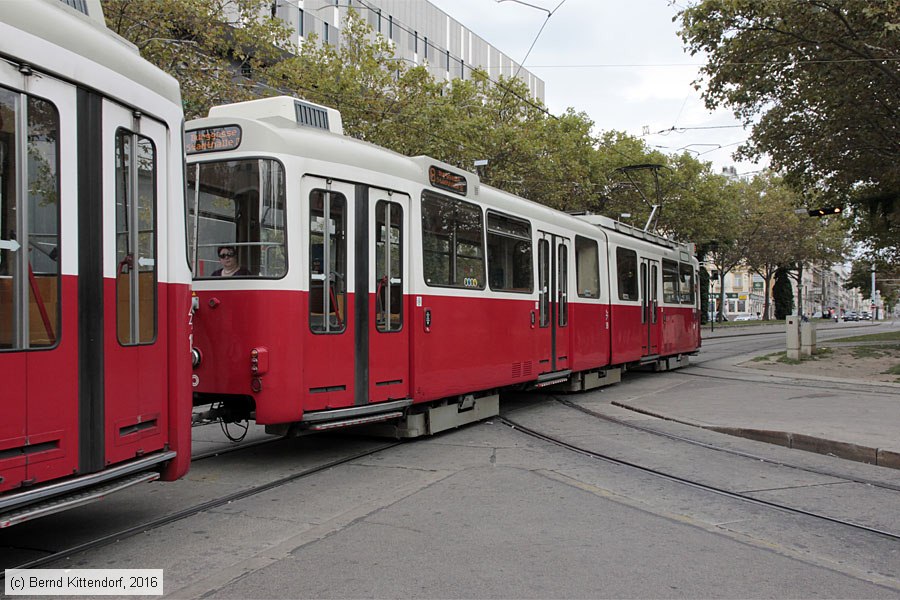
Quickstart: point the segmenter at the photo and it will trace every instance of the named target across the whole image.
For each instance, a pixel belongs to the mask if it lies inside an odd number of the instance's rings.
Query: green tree
[[[794,312],[794,303],[793,292],[789,276],[786,269],[780,268],[775,272],[775,282],[773,286],[773,300],[776,320],[782,320]]]
[[[704,96],[708,107],[729,106],[753,131],[749,142],[739,150],[741,155],[753,157],[768,153],[775,168],[783,171],[800,189],[817,189],[829,203],[854,203],[853,221],[857,238],[896,260],[900,257],[900,64],[900,2],[863,0],[701,0],[679,12],[682,26],[680,33],[692,53],[704,52],[708,57],[699,86],[705,84]]]
[[[255,98],[261,94],[260,86],[269,84],[268,70],[292,50],[291,33],[285,23],[270,14],[270,0],[103,0],[103,11],[109,28],[134,43],[144,57],[175,77],[180,83],[186,118],[205,116],[211,106]]]
[[[886,307],[894,306],[900,299],[900,264],[887,262],[882,259],[873,260],[860,258],[853,261],[850,278],[844,283],[844,288],[849,290],[858,289],[865,298],[871,298],[872,268],[875,267],[876,276],[875,281],[876,289],[880,292]]]
[[[770,308],[771,288],[774,275],[779,266],[796,262],[792,240],[798,233],[800,218],[794,211],[801,205],[801,198],[779,178],[768,173],[753,178],[748,187],[748,191],[759,199],[756,208],[749,213],[748,217],[751,221],[750,234],[747,241],[746,263],[750,270],[759,275],[764,281],[764,308],[763,313],[767,319],[771,313]]]

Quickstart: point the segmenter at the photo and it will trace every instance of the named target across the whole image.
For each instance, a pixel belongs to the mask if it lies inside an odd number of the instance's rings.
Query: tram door
[[[645,337],[642,343],[643,356],[659,354],[659,330],[660,326],[658,316],[658,287],[659,261],[641,258],[640,270],[641,298],[641,319],[642,327],[645,331]]]
[[[78,391],[77,278],[77,232],[73,217],[76,197],[61,185],[61,172],[70,176],[75,167],[76,88],[43,74],[19,72],[14,65],[0,61],[0,377],[4,383],[0,398],[0,491],[29,485],[78,471]]]
[[[569,255],[570,239],[543,232],[538,232],[538,280],[539,285],[538,318],[538,325],[542,331],[541,373],[560,371],[569,368],[569,307],[568,303]]]
[[[159,283],[166,280],[166,193],[167,163],[165,126],[149,117],[103,99],[102,107],[103,207],[102,228],[103,377],[102,406],[94,406],[94,428],[102,421],[105,447],[102,452],[107,465],[162,448],[167,435],[167,378],[159,376],[167,363],[167,295]]]
[[[355,214],[357,186],[341,181],[304,176],[300,195],[309,203],[305,227],[308,247],[306,254],[308,281],[308,329],[303,346],[303,370],[307,399],[304,410],[319,410],[353,406],[358,393],[355,383],[356,376],[357,328],[359,302],[365,307],[365,297],[361,300],[354,296],[357,285],[354,270],[360,259],[356,253]]]
[[[368,402],[377,402],[407,398],[409,394],[409,337],[407,307],[408,232],[409,196],[370,188],[368,207],[369,227],[368,252],[368,272],[365,281],[370,294],[368,316],[368,344],[358,344],[357,348],[368,347],[368,358],[357,362],[368,365]],[[360,373],[357,378],[358,383],[364,374]]]

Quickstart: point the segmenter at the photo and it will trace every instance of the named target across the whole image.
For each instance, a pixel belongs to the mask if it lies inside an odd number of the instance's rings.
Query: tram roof
[[[141,57],[137,47],[106,27],[101,15],[88,16],[68,6],[59,0],[29,0],[15,3],[15,7],[8,7],[0,12],[0,21],[71,52],[127,78],[145,88],[149,88],[174,103],[181,104],[180,87],[174,78]],[[76,65],[70,65],[60,62],[57,69],[43,60],[40,64],[32,64],[37,69],[57,71],[53,74],[69,79],[72,71],[77,75],[78,83],[92,86],[91,78],[97,76]],[[33,61],[30,49],[13,46],[0,35],[0,54],[29,63]],[[49,57],[62,61],[62,57]]]
[[[641,240],[652,245],[684,250],[687,245],[650,233],[646,233],[609,218],[596,215],[571,215],[550,207],[481,183],[478,175],[426,156],[410,157],[371,143],[343,135],[339,126],[330,128],[301,125],[294,117],[293,99],[288,97],[274,97],[212,108],[208,117],[186,122],[186,130],[209,129],[236,125],[241,128],[241,141],[236,150],[249,156],[268,154],[294,156],[376,172],[411,181],[428,182],[428,167],[436,166],[466,177],[472,192],[458,198],[485,203],[491,207],[524,217],[539,218],[582,234],[598,237],[598,229],[610,238]],[[226,158],[219,152],[188,154],[188,160],[219,160]],[[317,107],[330,112],[340,124],[340,114],[332,109]],[[455,196],[436,188],[439,193]]]

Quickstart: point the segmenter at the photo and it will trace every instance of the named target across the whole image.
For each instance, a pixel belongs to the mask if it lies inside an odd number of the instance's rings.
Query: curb
[[[671,417],[613,400],[612,405],[638,413],[673,422],[733,436],[786,447],[791,449],[800,450],[893,469],[900,469],[900,452],[870,447],[797,433],[780,431],[705,425],[689,419]]]

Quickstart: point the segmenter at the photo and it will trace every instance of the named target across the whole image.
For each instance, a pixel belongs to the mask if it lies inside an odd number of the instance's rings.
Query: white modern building
[[[342,26],[345,22],[348,10],[352,9],[371,26],[376,34],[380,33],[393,44],[396,57],[413,65],[425,65],[437,80],[448,80],[470,77],[473,68],[483,69],[493,81],[502,76],[517,77],[526,83],[532,97],[544,101],[544,82],[511,58],[493,46],[427,0],[273,0],[273,14],[287,23],[293,29],[296,43],[301,46],[314,33],[320,43],[339,44]]]

